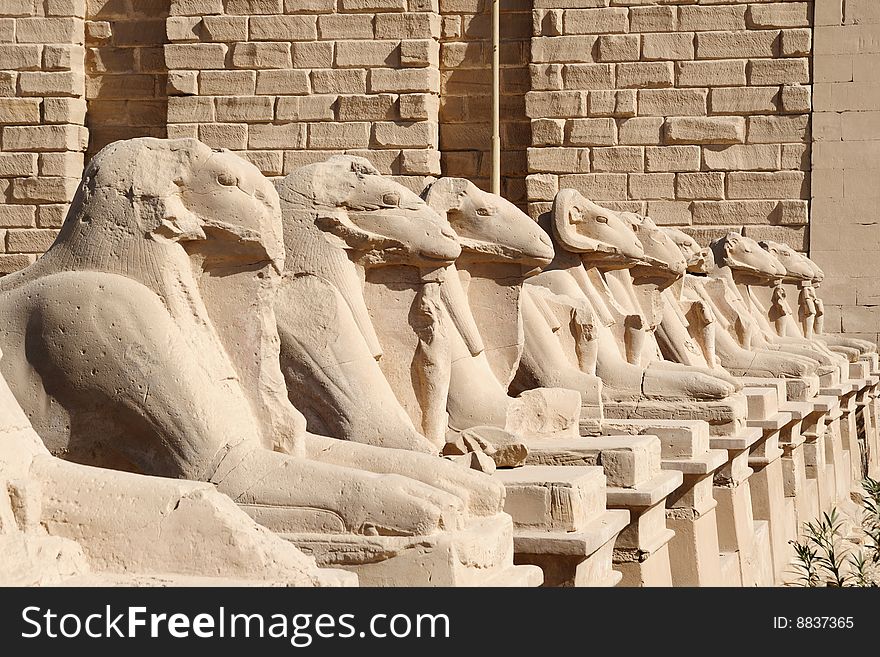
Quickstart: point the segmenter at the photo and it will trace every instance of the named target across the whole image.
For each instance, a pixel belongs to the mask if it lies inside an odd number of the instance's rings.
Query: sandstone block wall
[[[367,155],[383,173],[401,175],[420,190],[422,177],[439,174],[438,121],[440,16],[430,0],[231,0],[172,0],[167,26],[165,60],[168,70],[168,136],[195,136],[210,145],[239,151],[267,175],[275,177],[335,153]]]
[[[86,4],[85,43],[85,60],[87,112],[86,125],[90,129],[87,158],[112,141],[140,136],[165,137],[167,108],[166,80],[167,76],[163,51],[170,0],[88,0]]]
[[[683,225],[703,241],[742,225],[751,237],[775,239],[809,251],[827,271],[828,328],[877,338],[880,322],[875,267],[880,231],[872,216],[880,167],[880,1],[869,0],[501,0],[503,194],[536,214],[546,210],[559,187],[573,187],[600,203],[649,214],[660,223]],[[491,90],[490,3],[486,0],[4,0],[0,5],[0,274],[24,267],[52,243],[87,158],[109,141],[137,136],[189,136],[242,153],[269,176],[280,176],[303,164],[343,151],[368,156],[380,169],[419,190],[432,175],[462,176],[488,187]]]
[[[29,264],[53,242],[82,172],[83,156],[88,137],[84,123],[86,111],[83,65],[85,8],[83,0],[3,0],[0,4],[0,274],[14,271]]]
[[[531,54],[531,90],[526,97],[526,112],[532,124],[532,146],[528,152],[527,192],[533,214],[542,212],[560,187],[573,187],[600,203],[649,214],[660,223],[687,226],[702,241],[744,224],[747,235],[786,242],[803,251],[808,245],[809,154],[811,91],[810,63],[812,3],[803,1],[651,0],[535,0]]]
[[[880,223],[876,217],[880,200],[880,3],[876,0],[816,0],[814,70],[814,130],[810,254],[824,270],[827,278],[820,291],[826,303],[826,327],[832,331],[842,331],[876,341],[880,335]]]
[[[440,59],[441,85],[439,122],[442,169],[445,175],[467,178],[488,190],[491,167],[491,114],[492,92],[491,3],[487,0],[440,0],[439,7],[442,19]],[[530,122],[525,113],[525,95],[530,89],[528,65],[532,27],[531,0],[501,0],[500,97],[502,168],[502,194],[511,201],[524,206],[527,201],[525,186],[527,171],[526,153],[531,141]]]

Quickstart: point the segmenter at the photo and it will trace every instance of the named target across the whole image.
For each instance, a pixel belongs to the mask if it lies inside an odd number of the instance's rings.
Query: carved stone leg
[[[859,439],[863,451],[862,476],[871,476],[878,446],[878,434],[872,411],[873,401],[877,394],[880,378],[872,375],[869,379],[869,385],[865,386],[857,396],[857,427]]]

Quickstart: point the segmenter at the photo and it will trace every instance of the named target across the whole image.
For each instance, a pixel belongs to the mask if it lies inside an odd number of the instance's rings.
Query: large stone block
[[[4,98],[0,97],[0,124],[14,125],[17,124],[36,124],[40,122],[40,103],[39,99],[33,98]]]
[[[616,33],[627,32],[629,25],[629,19],[627,9],[622,7],[614,7],[612,8],[582,9],[567,9],[564,13],[564,30],[566,34],[581,35],[591,35],[605,33]]]
[[[646,164],[646,172],[678,172],[699,171],[701,167],[701,150],[699,146],[662,146],[660,147],[649,147],[645,148]]]
[[[0,68],[8,71],[13,70],[37,70],[41,68],[40,46],[36,45],[0,44]]]
[[[249,127],[248,136],[248,149],[273,149],[292,150],[305,148],[307,143],[307,123],[288,123],[279,125],[265,124],[257,124]]]
[[[733,145],[725,147],[706,146],[703,151],[704,161],[707,169],[714,170],[775,170],[780,168],[780,149],[778,145],[768,144],[758,145]]]
[[[651,173],[645,174],[633,173],[628,176],[629,193],[630,197],[635,199],[658,200],[670,200],[675,198],[675,174],[671,173]]]
[[[249,38],[254,41],[302,41],[313,40],[317,38],[317,20],[316,16],[294,15],[275,15],[273,16],[254,16],[249,19]]]
[[[746,29],[745,15],[747,6],[742,4],[732,5],[722,5],[716,6],[683,6],[678,8],[678,29],[688,31],[716,31],[720,30],[741,31]]]
[[[637,61],[641,53],[641,39],[639,35],[628,35],[603,35],[598,38],[597,46],[598,48],[598,60],[605,62],[614,62]]]
[[[651,6],[637,7],[635,6],[630,8],[630,32],[637,33],[670,32],[675,30],[677,22],[676,8],[669,6]]]
[[[668,33],[645,34],[642,39],[642,54],[644,60],[684,60],[693,59],[695,50],[694,41],[694,34],[690,32],[672,32]]]
[[[82,20],[76,18],[68,17],[66,18],[21,18],[16,21],[16,39],[18,43],[36,43],[40,44],[61,43],[84,43],[84,25]]]
[[[742,86],[746,84],[746,60],[720,60],[712,61],[678,62],[676,66],[677,72],[677,85],[681,87],[719,87]]]
[[[748,76],[749,84],[756,86],[805,84],[810,82],[809,60],[805,58],[787,58],[784,59],[752,60],[748,65]]]
[[[636,63],[622,63],[617,65],[617,87],[638,89],[655,88],[665,88],[674,86],[674,66],[672,62],[640,62]]]
[[[791,116],[753,116],[748,118],[748,142],[755,143],[808,142],[810,134],[809,127],[809,115],[804,114]]]
[[[708,92],[704,89],[647,89],[638,91],[638,100],[639,114],[643,116],[698,116],[706,114]]]
[[[551,63],[580,62],[594,62],[593,49],[597,36],[578,36],[539,37],[531,39],[531,62],[536,63],[546,62]]]
[[[440,75],[437,69],[427,68],[419,69],[374,69],[369,72],[369,88],[371,92],[378,93],[384,92],[401,93],[431,92],[438,93],[440,86]]]
[[[249,69],[289,69],[291,64],[290,55],[290,43],[252,42],[233,44],[232,64],[234,68]],[[169,68],[178,68],[173,66],[169,63]],[[187,66],[180,66],[179,68],[185,68]],[[220,66],[216,68],[224,68]]]
[[[406,123],[390,122],[376,122],[373,127],[373,139],[376,145],[381,148],[397,147],[404,148],[436,148],[438,127],[436,123],[424,121]]]
[[[778,204],[774,201],[695,201],[693,205],[693,218],[695,224],[735,226],[770,223],[775,215]]]
[[[662,127],[665,120],[661,117],[635,117],[620,121],[618,125],[618,140],[621,145],[655,145],[660,143],[662,139]]]
[[[604,173],[602,174],[575,174],[559,176],[559,188],[573,188],[588,198],[600,200],[627,200],[627,174]]]
[[[665,119],[665,142],[672,144],[740,144],[745,142],[746,130],[745,131],[746,122],[743,117],[677,117]]]
[[[361,69],[353,70],[319,70],[313,71],[309,74],[313,92],[324,94],[329,93],[346,94],[352,94],[365,93],[367,89],[367,71]],[[260,72],[261,77],[266,72]]]
[[[165,61],[169,69],[224,69],[228,48],[227,44],[200,43],[198,44],[169,44],[165,46]],[[240,48],[251,44],[236,44],[233,56],[234,64]]]
[[[720,200],[724,198],[725,189],[724,184],[724,174],[719,172],[699,173],[677,173],[676,178],[676,197],[680,199],[693,200]]]
[[[235,96],[231,97],[221,97],[216,99],[215,113],[217,121],[224,122],[243,122],[254,123],[271,121],[274,117],[274,97],[266,96]]]
[[[617,143],[617,126],[615,120],[608,118],[592,118],[588,119],[574,119],[568,122],[567,133],[567,141],[571,144],[585,146],[609,146]]]
[[[569,64],[564,67],[562,75],[565,89],[607,89],[614,87],[614,67],[609,64]],[[617,72],[621,70],[619,64]]]
[[[720,59],[750,57],[748,58],[773,57],[776,53],[778,30],[764,31],[708,32],[698,32],[696,36],[696,58],[701,59]]]
[[[806,27],[810,25],[810,2],[779,2],[767,4],[754,3],[748,7],[748,20],[750,26],[760,28],[787,27]]]
[[[57,236],[58,231],[54,229],[31,229],[10,229],[6,231],[6,251],[13,253],[43,253],[51,246]],[[30,190],[35,192],[37,196],[61,196],[55,183],[35,182],[33,186],[29,186]],[[27,179],[35,181],[45,181],[54,179]],[[36,186],[41,187],[42,191],[37,191]],[[53,200],[47,198],[37,199],[38,200]],[[76,180],[73,187],[76,188]]]
[[[399,41],[338,41],[336,45],[335,66],[344,68],[389,67],[395,67],[399,60]]]
[[[728,197],[732,199],[762,199],[785,198],[805,198],[808,194],[808,179],[804,172],[794,171],[778,171],[776,172],[732,172],[727,175],[727,187]]]
[[[597,172],[635,172],[644,170],[644,148],[637,146],[613,146],[611,147],[596,147],[592,149],[592,171]]]
[[[725,87],[711,89],[709,99],[709,106],[711,113],[733,115],[774,113],[777,109],[777,99],[779,95],[779,87]]]
[[[275,108],[275,118],[279,121],[331,121],[335,118],[334,108],[338,98],[334,95],[311,95],[307,96],[279,97]]]
[[[80,126],[68,125],[41,125],[39,126],[8,126],[3,128],[3,146],[5,150],[14,151],[63,151],[68,150],[75,151],[84,150],[87,144],[88,136],[86,129]]]
[[[370,145],[370,130],[371,124],[366,122],[351,122],[338,124],[330,123],[308,123],[308,147],[316,149],[334,149],[365,148]]]
[[[534,119],[580,117],[586,116],[588,112],[588,94],[581,91],[564,91],[536,92],[532,91],[525,94],[525,113],[527,117]]]
[[[377,39],[437,39],[440,35],[440,16],[434,13],[422,12],[414,12],[410,13],[378,13],[375,20],[375,35]]]

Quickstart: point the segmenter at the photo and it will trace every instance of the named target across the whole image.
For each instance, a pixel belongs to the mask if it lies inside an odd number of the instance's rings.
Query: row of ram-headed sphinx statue
[[[871,343],[824,332],[819,267],[792,248],[731,233],[703,248],[685,233],[638,215],[601,207],[565,188],[537,223],[504,199],[459,178],[440,178],[418,195],[357,157],[342,155],[297,169],[273,185],[251,163],[193,140],[140,139],[111,143],[90,161],[56,242],[35,264],[0,280],[0,394],[4,417],[0,456],[0,579],[7,583],[188,584],[215,581],[316,585],[770,585],[782,579],[797,523],[846,500],[854,483],[877,464],[877,348]]]

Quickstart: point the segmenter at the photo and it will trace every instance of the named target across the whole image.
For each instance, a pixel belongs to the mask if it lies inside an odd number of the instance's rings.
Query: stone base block
[[[629,512],[624,510],[611,510],[602,514],[580,532],[545,532],[537,530],[514,532],[514,563],[536,565],[544,572],[544,587],[574,586],[579,587],[613,587],[621,580],[622,574],[612,569],[613,551],[617,535],[629,524]]]
[[[318,565],[344,569],[357,574],[361,586],[540,586],[543,577],[539,567],[513,564],[513,522],[508,514],[499,514],[491,517],[475,519],[463,530],[418,537],[402,537],[288,534],[282,536],[316,559]]]
[[[679,421],[701,420],[707,422],[713,435],[727,435],[734,434],[744,427],[747,414],[746,398],[738,394],[724,400],[700,402],[690,400],[672,401],[654,401],[650,400],[626,401],[606,400],[604,409],[606,418],[610,420],[619,419],[633,419]]]
[[[512,516],[514,523],[514,563],[539,566],[544,574],[544,586],[614,586],[621,575],[612,570],[612,554],[616,536],[629,524],[629,512],[625,510],[606,511],[606,480],[601,467],[577,466],[525,466],[520,468],[496,471],[494,476],[503,482],[506,488],[505,511]]]
[[[525,466],[517,468],[497,470],[493,476],[504,483],[506,491],[504,511],[512,516],[516,530],[532,530],[566,532],[582,531],[592,520],[606,512],[606,478],[601,467],[575,466]]]

